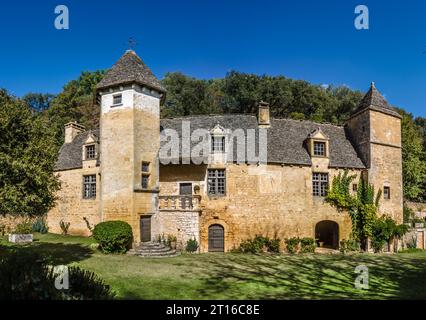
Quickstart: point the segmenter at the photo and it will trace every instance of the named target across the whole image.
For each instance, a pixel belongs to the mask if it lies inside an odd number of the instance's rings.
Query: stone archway
[[[315,227],[315,236],[318,246],[322,245],[322,246],[326,248],[337,249],[339,248],[339,228],[338,224],[334,221],[328,220],[324,220],[317,223]]]
[[[222,225],[218,224],[214,224],[209,226],[208,231],[208,251],[211,252],[224,252],[225,245],[224,244],[225,241],[224,236],[224,228]]]

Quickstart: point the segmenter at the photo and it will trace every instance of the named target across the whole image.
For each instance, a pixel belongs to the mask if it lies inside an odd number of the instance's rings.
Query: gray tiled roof
[[[87,131],[81,133],[75,137],[73,141],[70,143],[63,144],[59,152],[58,160],[55,165],[55,170],[66,170],[80,168],[82,167],[82,148],[89,135],[92,134],[97,140],[99,137],[99,129],[95,130]]]
[[[401,117],[397,111],[392,107],[388,103],[386,100],[376,88],[374,82],[372,82],[369,90],[366,94],[361,101],[359,105],[353,114],[356,114],[366,109],[371,109],[398,117]]]
[[[301,121],[289,119],[271,119],[271,125],[267,130],[268,144],[267,146],[268,162],[273,163],[303,165],[311,165],[311,159],[305,145],[305,141],[310,133],[317,129],[321,129],[324,134],[329,137],[330,167],[355,168],[365,168],[365,166],[357,154],[345,132],[344,127],[327,124],[320,124],[309,121]],[[191,132],[197,129],[204,129],[211,130],[218,124],[226,129],[234,130],[237,129],[243,129],[246,133],[248,129],[258,130],[258,126],[257,117],[250,115],[237,115],[225,115],[195,116],[171,119],[161,119],[161,125],[163,129],[170,128],[175,130],[181,134],[182,121],[190,121]],[[236,159],[236,147],[234,147],[234,159]]]
[[[301,165],[311,165],[311,159],[304,143],[309,134],[315,130],[321,129],[324,134],[329,137],[330,167],[351,168],[365,168],[345,132],[344,127],[327,124],[320,124],[309,121],[302,121],[287,119],[272,119],[270,128],[267,129],[268,144],[267,148],[268,156],[268,162],[273,163]],[[211,130],[218,124],[226,129],[234,130],[241,129],[247,132],[247,129],[251,129],[258,130],[257,117],[250,115],[223,115],[195,116],[161,120],[161,127],[164,129],[175,129],[181,136],[182,121],[190,121],[191,132],[197,129],[204,129]],[[91,132],[95,137],[99,137],[99,130],[80,133],[72,143],[65,144],[61,147],[59,158],[56,165],[56,170],[64,170],[78,168],[82,168],[82,147],[88,136]],[[237,148],[234,148],[235,155]]]
[[[149,68],[134,51],[128,50],[107,73],[103,79],[99,83],[96,88],[101,89],[128,83],[136,83],[147,86],[162,92],[166,91]]]

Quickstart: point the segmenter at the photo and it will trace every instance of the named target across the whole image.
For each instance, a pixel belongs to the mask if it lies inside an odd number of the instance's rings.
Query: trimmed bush
[[[279,253],[280,245],[280,240],[278,239],[270,239],[267,237],[260,236],[256,236],[254,239],[250,239],[242,241],[239,248],[238,252],[249,253],[259,253],[266,252],[275,253]]]
[[[311,238],[302,238],[300,241],[300,246],[301,244],[300,251],[302,253],[313,253],[315,252],[316,244],[315,239]]]
[[[115,296],[111,291],[109,286],[105,284],[101,278],[91,272],[83,270],[77,267],[68,267],[69,283],[69,289],[59,290],[55,287],[55,280],[57,276],[52,267],[47,265],[43,259],[39,256],[29,252],[16,250],[8,253],[7,255],[0,258],[0,300],[79,300],[88,299],[93,300],[102,299],[111,299]]]
[[[289,253],[293,254],[298,252],[299,251],[300,243],[300,238],[296,237],[292,237],[294,238],[285,239],[286,248],[288,252]]]
[[[189,239],[187,242],[186,246],[186,250],[187,252],[191,252],[192,253],[197,251],[198,247],[198,242],[194,239]]]
[[[16,226],[12,233],[15,234],[32,234],[32,225],[31,221],[25,221],[16,225]]]
[[[96,225],[93,231],[93,236],[95,240],[99,243],[99,247],[102,252],[107,253],[125,253],[129,248],[131,244],[133,237],[131,226],[127,223],[122,221],[106,221]]]
[[[47,233],[48,231],[48,227],[46,222],[44,218],[42,217],[38,217],[34,222],[32,226],[32,230],[33,232],[37,232],[43,234]]]

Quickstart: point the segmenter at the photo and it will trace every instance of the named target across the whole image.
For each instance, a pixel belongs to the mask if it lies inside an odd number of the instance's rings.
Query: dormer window
[[[85,159],[88,160],[95,159],[96,157],[96,149],[95,145],[89,145],[85,146]]]
[[[113,95],[113,106],[117,106],[122,104],[122,94],[115,94],[117,95]]]
[[[324,142],[314,141],[313,150],[314,157],[315,156],[320,156],[325,157],[326,155],[326,143]]]
[[[225,153],[225,129],[218,124],[211,131],[211,153]]]
[[[313,157],[319,157],[328,158],[329,156],[329,139],[327,135],[320,129],[322,128],[318,128],[310,133],[307,138],[307,143],[306,141],[308,151],[312,158]]]

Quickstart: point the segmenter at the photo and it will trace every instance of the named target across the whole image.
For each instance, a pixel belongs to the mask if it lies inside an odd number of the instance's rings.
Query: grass
[[[315,255],[311,254],[297,255],[277,255],[225,254],[184,254],[178,257],[156,259],[122,255],[105,255],[91,248],[90,244],[94,243],[93,239],[89,238],[48,234],[44,235],[36,234],[34,243],[27,245],[13,245],[4,240],[0,241],[0,256],[12,248],[37,252],[53,264],[67,264],[78,265],[99,275],[110,285],[119,298],[130,299],[426,299],[426,251],[417,251],[394,254]],[[369,272],[369,290],[363,290],[354,288],[354,281],[357,275],[354,268],[359,265],[367,265]]]

